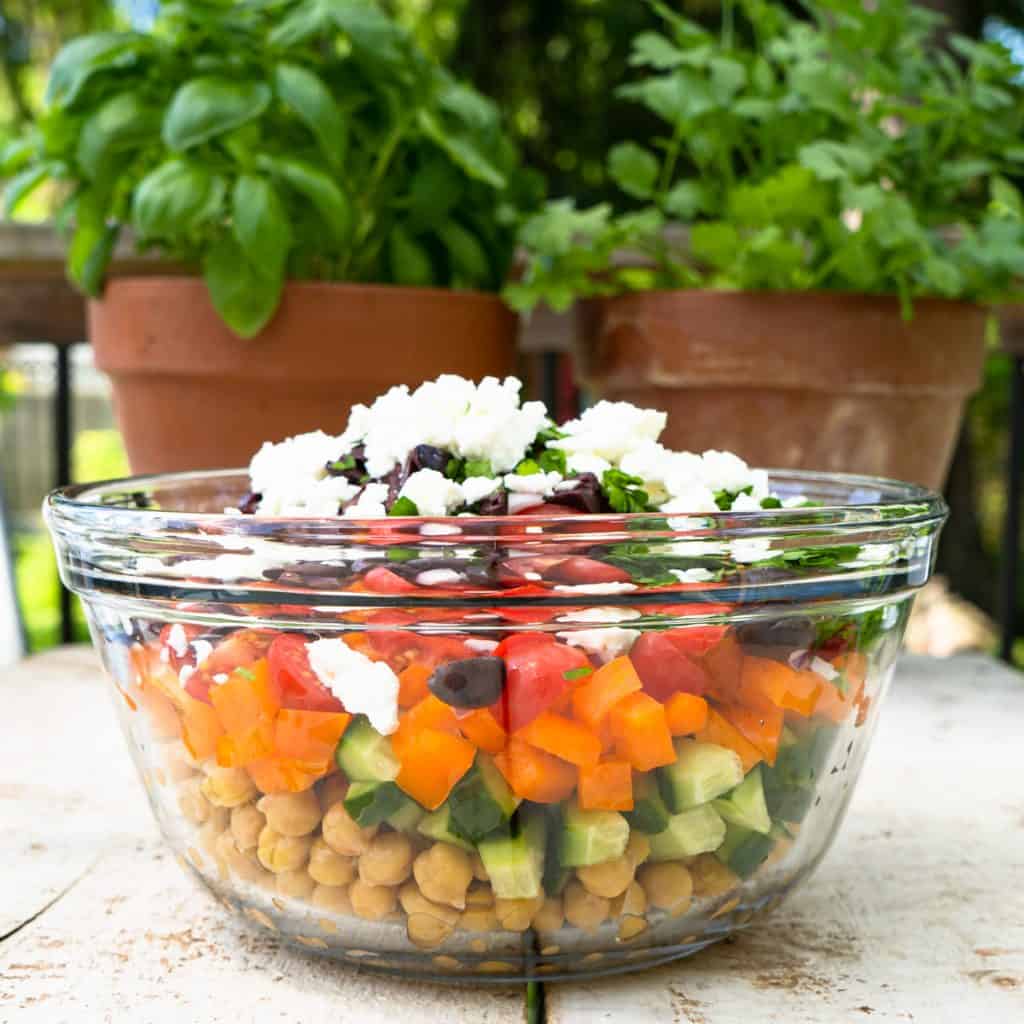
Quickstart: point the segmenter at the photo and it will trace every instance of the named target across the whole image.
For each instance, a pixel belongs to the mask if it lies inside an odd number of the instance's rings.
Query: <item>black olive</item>
[[[423,469],[432,469],[443,474],[446,469],[451,458],[450,454],[442,449],[430,445],[422,444],[415,447],[409,457],[407,467],[407,474]]]
[[[814,643],[817,631],[811,619],[800,617],[793,617],[770,620],[759,620],[742,624],[737,629],[737,637],[744,646],[782,650],[787,651],[809,649]]]
[[[453,707],[469,709],[490,706],[500,699],[504,687],[505,669],[501,658],[490,656],[483,656],[453,661],[443,665],[434,671],[428,682],[428,687],[434,696]]]
[[[554,494],[545,500],[550,504],[565,506],[581,512],[594,514],[610,510],[610,506],[606,506],[599,482],[595,474],[591,473],[582,473],[577,478],[566,482],[575,484],[571,489],[560,490],[556,489]]]
[[[476,503],[472,508],[479,516],[504,516],[508,514],[508,495],[505,490],[499,489]]]
[[[241,513],[247,515],[252,515],[256,513],[259,505],[262,500],[262,494],[253,492],[249,492],[244,496],[238,507]]]

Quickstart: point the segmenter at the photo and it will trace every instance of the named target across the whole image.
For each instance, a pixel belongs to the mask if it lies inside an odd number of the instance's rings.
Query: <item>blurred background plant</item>
[[[615,97],[614,88],[634,75],[628,59],[635,34],[658,26],[657,14],[638,0],[384,0],[382,4],[412,30],[421,44],[506,109],[510,128],[528,163],[546,175],[550,196],[573,194],[581,207],[610,198],[614,189],[606,174],[605,155],[615,143],[658,133],[655,117]],[[1005,499],[1009,360],[993,353],[983,390],[973,402],[949,489],[957,514],[942,555],[955,589],[990,613],[998,612],[996,591]],[[156,15],[160,0],[0,0],[0,143],[12,137],[33,121],[40,109],[48,65],[64,40],[120,22],[146,27]],[[927,5],[945,13],[956,31],[1005,43],[1024,69],[1024,0],[932,0]],[[33,640],[42,645],[49,638],[44,615],[56,616],[55,597],[39,566],[49,564],[46,543],[31,539],[19,573],[33,593],[23,592],[32,619]],[[669,0],[667,5],[713,29],[721,25],[721,0]],[[75,451],[77,479],[117,476],[116,465],[95,463],[83,453],[81,438]],[[48,196],[42,190],[23,211],[24,219],[46,219]],[[799,0],[780,5],[798,14],[803,9]],[[116,445],[116,435],[103,443]]]

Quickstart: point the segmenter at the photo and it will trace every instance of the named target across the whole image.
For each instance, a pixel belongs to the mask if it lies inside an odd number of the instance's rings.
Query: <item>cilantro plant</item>
[[[555,201],[525,224],[521,238],[529,254],[525,276],[505,291],[510,302],[524,310],[542,300],[561,310],[577,298],[650,288],[823,290],[900,295],[908,312],[914,298],[928,296],[985,301],[1011,297],[1024,274],[1024,199],[1012,179],[1024,175],[1024,91],[1020,69],[1001,45],[951,36],[948,53],[935,43],[940,17],[906,0],[806,0],[807,21],[766,0],[724,0],[724,30],[717,36],[653,0],[666,29],[638,36],[631,57],[640,77],[618,89],[620,98],[651,110],[666,126],[660,137],[621,143],[608,154],[609,172],[623,194],[623,203],[578,210],[570,200]],[[612,255],[625,247],[640,258],[623,267]],[[687,233],[665,231],[673,221],[691,225]]]
[[[11,179],[6,192],[9,215],[43,182],[56,181],[64,198],[58,219],[70,232],[70,277],[89,295],[98,295],[118,236],[129,227],[143,245],[202,272],[221,317],[240,335],[253,336],[270,320],[288,278],[499,290],[513,257],[519,211],[535,200],[534,180],[522,172],[494,105],[425,57],[408,34],[368,0],[180,0],[166,4],[153,32],[107,32],[75,39],[53,62],[45,112],[35,130],[6,151],[0,172]]]

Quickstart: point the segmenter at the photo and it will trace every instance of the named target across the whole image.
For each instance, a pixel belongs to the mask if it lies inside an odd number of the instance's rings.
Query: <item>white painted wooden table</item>
[[[846,826],[819,872],[782,909],[733,941],[678,964],[632,977],[546,987],[546,1017],[553,1024],[617,1021],[689,1024],[827,1024],[874,1020],[959,1024],[1017,1024],[1024,1013],[1024,678],[980,657],[942,662],[910,658],[902,665]],[[527,1004],[523,988],[454,989],[385,979],[283,949],[271,938],[238,925],[211,900],[199,897],[195,886],[161,846],[90,652],[70,649],[25,662],[0,677],[0,1022],[15,1024],[118,1022],[377,1022],[523,1022]]]

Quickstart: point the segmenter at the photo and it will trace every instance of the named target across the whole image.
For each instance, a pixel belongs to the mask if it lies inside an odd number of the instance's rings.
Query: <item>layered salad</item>
[[[258,579],[267,587],[313,579],[318,593],[335,586],[359,600],[307,628],[213,627],[183,619],[134,633],[132,699],[150,716],[177,786],[180,812],[197,832],[195,859],[213,862],[223,883],[261,888],[282,907],[296,900],[323,928],[325,944],[344,940],[347,919],[400,923],[414,947],[436,950],[467,935],[482,954],[495,934],[532,932],[541,950],[606,928],[617,943],[640,942],[652,925],[734,897],[746,881],[783,860],[821,796],[824,777],[841,772],[872,704],[872,648],[900,625],[898,605],[837,616],[834,610],[744,614],[716,596],[737,572],[798,570],[804,556],[820,569],[822,554],[746,541],[681,539],[654,546],[629,542],[630,523],[657,529],[813,505],[800,495],[772,494],[767,475],[727,452],[673,452],[659,443],[666,415],[622,403],[599,403],[571,422],[555,425],[540,403],[520,401],[520,382],[443,377],[415,389],[395,388],[368,407],[358,406],[340,437],[318,432],[263,446],[250,463],[250,491],[229,514],[278,521],[335,518],[366,541],[353,555],[283,565],[259,550],[175,566],[179,576]],[[898,551],[832,550],[835,567],[886,563]],[[596,544],[590,522],[607,522],[607,539]]]

